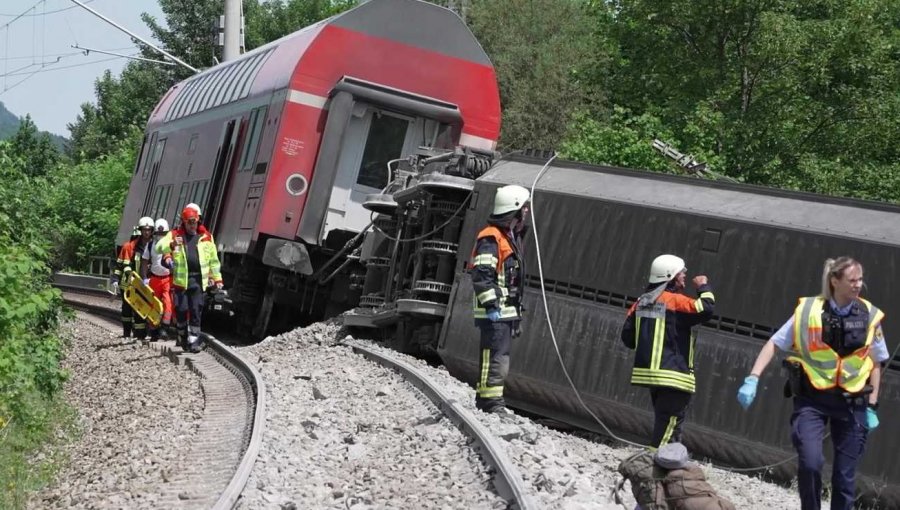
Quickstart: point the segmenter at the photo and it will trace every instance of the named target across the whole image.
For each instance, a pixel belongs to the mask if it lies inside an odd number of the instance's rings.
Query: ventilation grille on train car
[[[622,308],[627,308],[636,300],[638,296],[630,296],[599,289],[582,286],[569,282],[545,279],[545,287],[547,291],[584,300]],[[711,320],[705,323],[703,327],[720,331],[764,340],[768,340],[775,330],[771,327],[746,321],[738,320],[726,317],[714,316]],[[540,281],[537,276],[529,275],[526,279],[527,286],[535,289],[540,290]]]
[[[247,97],[250,91],[253,81],[264,63],[275,48],[271,48],[253,55],[248,55],[232,63],[223,64],[212,70],[203,73],[184,82],[181,90],[166,113],[165,121],[170,121],[202,111],[217,107]]]

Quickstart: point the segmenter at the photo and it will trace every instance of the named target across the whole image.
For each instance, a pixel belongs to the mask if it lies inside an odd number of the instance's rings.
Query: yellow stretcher
[[[154,327],[159,325],[163,314],[163,304],[155,295],[152,289],[148,286],[143,284],[142,280],[138,278],[132,278],[130,284],[124,289],[124,299],[138,315],[145,319]]]

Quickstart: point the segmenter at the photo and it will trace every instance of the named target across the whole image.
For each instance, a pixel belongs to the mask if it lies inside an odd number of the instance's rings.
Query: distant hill
[[[0,140],[4,140],[13,136],[19,128],[20,118],[8,110],[2,102],[0,102]],[[61,136],[52,133],[48,133],[54,145],[61,151],[64,149],[67,139]]]

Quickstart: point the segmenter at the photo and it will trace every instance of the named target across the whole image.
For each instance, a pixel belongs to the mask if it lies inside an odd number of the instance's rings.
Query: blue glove
[[[142,282],[145,286],[148,286],[150,281],[149,278],[145,278],[147,279],[143,279]]]
[[[488,310],[487,314],[487,318],[492,322],[496,322],[500,320],[500,311],[496,308],[492,308]]]
[[[875,410],[871,408],[867,408],[866,413],[866,425],[869,431],[876,429],[879,425],[879,420],[877,414]]]
[[[758,377],[753,375],[745,377],[744,383],[739,390],[737,396],[738,401],[745,410],[749,408],[755,398],[757,389]]]

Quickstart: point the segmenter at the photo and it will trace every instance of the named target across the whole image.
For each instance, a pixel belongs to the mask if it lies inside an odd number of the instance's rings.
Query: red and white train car
[[[330,300],[347,302],[346,285],[317,286],[306,279],[370,221],[370,212],[361,206],[366,196],[381,191],[388,181],[387,162],[410,154],[420,146],[451,148],[460,145],[489,150],[495,147],[500,127],[500,103],[495,73],[489,58],[461,19],[450,10],[417,0],[373,0],[195,75],[171,88],[151,113],[118,233],[117,244],[123,244],[140,216],[165,217],[174,225],[183,206],[193,201],[202,207],[204,222],[214,234],[231,294],[259,335],[266,330],[272,309],[282,303],[313,308],[313,296],[331,292]]]

